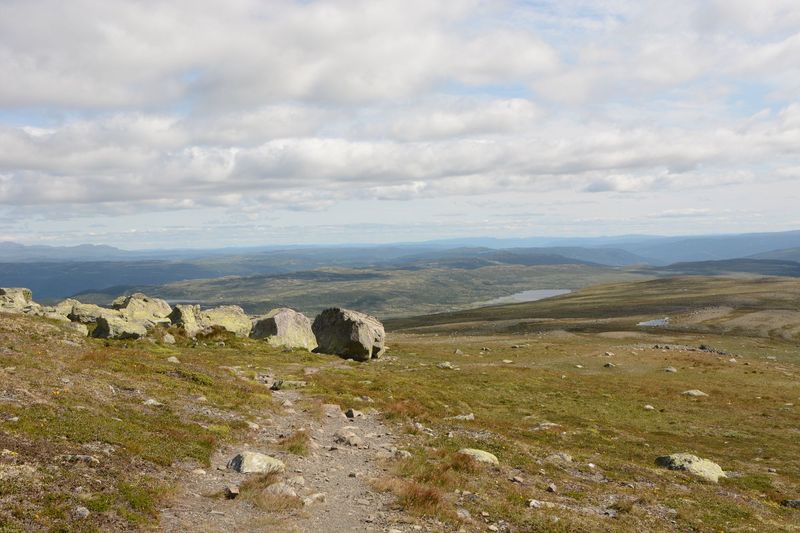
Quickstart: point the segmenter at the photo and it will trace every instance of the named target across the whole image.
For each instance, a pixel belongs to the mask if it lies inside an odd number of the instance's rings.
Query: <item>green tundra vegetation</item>
[[[318,417],[323,403],[378,411],[411,456],[385,460],[383,476],[370,481],[375,490],[386,491],[413,522],[427,529],[481,531],[500,521],[513,531],[795,531],[800,512],[781,503],[800,497],[800,458],[797,453],[800,422],[799,281],[791,279],[672,278],[595,286],[549,300],[387,321],[389,351],[383,358],[363,364],[327,355],[277,349],[264,342],[218,334],[193,342],[174,329],[175,346],[155,341],[107,341],[77,337],[60,324],[39,318],[3,315],[0,324],[0,531],[76,531],[147,528],[158,524],[160,508],[171,505],[179,479],[174,465],[188,462],[203,468],[217,447],[252,438],[248,422],[264,423],[287,412],[258,378],[265,372],[306,383],[297,409]],[[727,475],[715,483],[656,465],[656,457],[685,451],[719,464]],[[274,446],[300,456],[315,453],[304,434],[287,435]],[[480,464],[457,453],[462,448],[484,449],[499,458],[498,466]],[[265,508],[290,531],[295,509]],[[89,518],[77,518],[70,512],[79,504],[91,510]],[[669,317],[662,327],[637,326],[639,322]],[[100,458],[97,466],[81,464],[83,454]],[[468,510],[473,520],[464,523],[460,510]],[[689,390],[700,390],[708,396],[684,395]]]

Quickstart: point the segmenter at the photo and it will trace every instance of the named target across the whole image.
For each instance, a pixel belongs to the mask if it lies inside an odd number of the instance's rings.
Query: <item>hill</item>
[[[694,331],[734,332],[744,335],[797,339],[800,335],[800,279],[772,277],[750,279],[711,277],[673,277],[664,279],[594,286],[565,295],[534,302],[494,306],[419,317],[400,318],[387,321],[387,327],[393,330],[423,332],[521,332],[563,330],[613,331],[619,329],[636,329],[639,322],[669,317],[669,322],[661,328],[665,330]]]
[[[644,279],[645,275],[612,268],[578,264],[534,265],[497,264],[490,266],[477,266],[470,264],[468,268],[443,268],[430,266],[413,268],[322,269],[313,271],[241,277],[229,277],[178,281],[155,286],[139,286],[128,290],[137,290],[175,302],[190,302],[208,306],[232,303],[243,306],[249,313],[260,313],[276,307],[288,306],[313,315],[329,306],[343,306],[362,310],[380,317],[399,316],[471,307],[491,299],[533,289],[572,289],[598,283],[623,280]],[[76,296],[82,301],[108,303],[119,294],[119,287],[106,292],[83,293]]]
[[[714,261],[676,263],[666,266],[647,269],[648,272],[661,275],[693,275],[708,276],[738,274],[749,274],[763,276],[773,276],[800,277],[800,263],[793,261],[744,258],[746,259],[737,259]]]
[[[724,330],[726,320],[762,313],[798,313],[799,279],[730,280],[711,278],[675,278],[589,288],[551,300],[406,320],[419,331],[389,332],[389,354],[365,364],[329,355],[273,348],[269,343],[216,332],[192,341],[173,326],[139,341],[84,338],[61,322],[20,315],[4,315],[0,323],[0,531],[344,531],[405,529],[427,531],[587,531],[792,531],[799,512],[789,505],[800,493],[800,467],[796,458],[798,342],[787,330],[760,336],[746,324]],[[679,453],[690,453],[716,465],[722,477],[709,481],[688,470],[669,470],[657,458]],[[244,451],[266,454],[284,466],[269,474],[235,472],[233,458]],[[705,313],[692,327],[637,328],[638,318],[697,312]],[[475,461],[466,449],[489,453],[492,464]]]

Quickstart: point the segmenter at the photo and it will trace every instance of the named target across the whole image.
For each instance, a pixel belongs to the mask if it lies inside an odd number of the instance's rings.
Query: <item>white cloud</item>
[[[8,0],[0,3],[0,69],[8,82],[0,84],[0,209],[24,209],[43,217],[114,216],[172,212],[178,221],[207,209],[226,210],[233,216],[267,210],[279,217],[305,217],[346,204],[405,203],[411,220],[424,199],[442,210],[461,196],[509,195],[531,203],[546,195],[574,219],[585,218],[583,198],[598,199],[594,209],[635,198],[659,196],[675,203],[683,195],[720,193],[738,186],[767,197],[780,185],[790,190],[800,164],[800,62],[800,7],[792,0],[739,1],[575,0],[524,2],[390,0],[264,1],[259,0],[143,2],[102,1]],[[481,216],[505,215],[500,202]],[[0,225],[0,232],[17,235],[20,229]]]

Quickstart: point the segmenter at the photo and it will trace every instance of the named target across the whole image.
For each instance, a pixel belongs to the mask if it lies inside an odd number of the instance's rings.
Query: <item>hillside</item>
[[[669,324],[661,329],[672,331],[733,332],[737,334],[792,339],[800,339],[800,279],[773,277],[745,279],[713,277],[675,277],[647,281],[594,286],[566,295],[533,302],[489,307],[418,317],[400,318],[387,321],[387,327],[395,330],[425,332],[523,332],[576,329],[597,331],[636,328],[638,322],[670,317]]]
[[[666,266],[650,268],[646,271],[661,275],[685,275],[720,276],[734,274],[750,274],[760,276],[771,276],[800,277],[800,263],[788,260],[780,260],[746,258],[742,259],[711,261],[676,263]]]
[[[678,314],[710,305],[730,307],[735,312],[797,312],[800,281],[776,278],[749,280],[679,278],[593,287],[552,300],[405,320],[419,332],[389,332],[389,354],[364,364],[327,355],[271,347],[267,342],[217,332],[192,340],[174,326],[137,341],[84,338],[62,323],[20,315],[3,315],[0,326],[0,529],[6,531],[363,531],[587,531],[792,531],[799,511],[790,506],[800,493],[800,464],[797,459],[797,377],[800,367],[796,341],[778,336],[755,336],[747,329],[691,331],[680,328],[640,328],[638,318]],[[267,454],[285,465],[284,471],[263,475],[236,472],[228,462],[243,450]],[[665,467],[656,458],[681,452],[697,455],[718,467],[719,480]],[[463,450],[491,452],[497,463],[481,463]]]
[[[312,271],[262,276],[234,277],[181,281],[157,286],[140,286],[135,289],[175,302],[196,302],[205,305],[236,303],[252,313],[264,312],[275,307],[287,306],[313,314],[327,307],[338,305],[359,309],[381,317],[397,316],[471,307],[480,302],[532,289],[572,289],[598,283],[622,280],[645,279],[645,275],[610,268],[577,264],[557,264],[540,266],[503,265],[469,268],[324,269]],[[120,292],[116,289],[108,293],[85,293],[77,296],[82,300],[106,304]]]

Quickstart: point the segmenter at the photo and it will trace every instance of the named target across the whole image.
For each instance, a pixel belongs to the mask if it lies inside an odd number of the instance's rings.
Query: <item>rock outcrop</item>
[[[91,335],[96,338],[117,339],[137,339],[147,335],[147,329],[143,322],[138,322],[127,320],[121,317],[107,316],[109,317],[99,317],[96,322],[96,326]]]
[[[373,317],[356,311],[337,308],[329,308],[317,316],[312,326],[312,330],[316,337],[319,352],[333,354],[359,361],[367,361],[372,358],[379,358],[384,352],[385,331],[382,323]]]
[[[170,321],[169,317],[172,311],[171,307],[165,300],[149,297],[141,293],[135,293],[133,294],[119,297],[112,302],[112,309],[119,311],[126,320],[133,322],[139,322],[144,323],[146,327],[152,327],[159,324],[165,325],[169,325]]]
[[[257,339],[264,339],[271,345],[275,347],[296,348],[301,348],[311,351],[317,347],[317,342],[312,327],[310,319],[303,314],[287,308],[279,308],[271,311],[265,315],[253,320],[253,326],[249,337]]]
[[[85,304],[75,300],[67,300],[57,305],[55,309],[62,309],[71,303],[71,307],[67,315],[71,321],[86,324],[96,323],[101,318],[122,318],[122,314],[116,310],[101,307],[94,304]]]
[[[469,456],[478,462],[495,465],[499,465],[499,460],[495,455],[480,449],[462,448],[458,453]]]
[[[236,336],[245,337],[249,336],[252,326],[251,320],[240,306],[226,305],[206,310],[201,313],[202,323],[205,327],[215,327],[220,328],[235,334]]]
[[[188,337],[194,337],[199,334],[209,332],[216,327],[235,334],[241,337],[248,337],[253,326],[250,318],[246,315],[241,307],[235,306],[223,306],[202,311],[199,305],[191,305],[179,304],[174,307],[169,317],[173,324],[182,327]]]
[[[17,312],[22,313],[25,309],[30,307],[33,303],[32,298],[32,292],[26,288],[0,288],[0,307],[8,311],[6,312]]]

